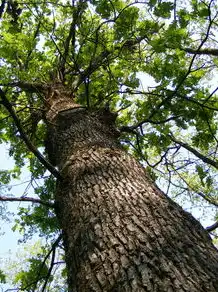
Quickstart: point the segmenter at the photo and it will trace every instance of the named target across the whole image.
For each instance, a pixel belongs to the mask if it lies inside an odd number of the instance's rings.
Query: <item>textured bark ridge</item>
[[[63,232],[68,272],[69,292],[108,291],[154,291],[164,292],[185,291],[192,292],[199,291],[206,292],[218,291],[218,252],[212,244],[211,240],[198,221],[167,197],[150,181],[141,165],[130,156],[124,152],[117,141],[118,134],[114,125],[115,116],[107,111],[90,111],[75,104],[71,98],[63,96],[63,91],[50,101],[50,109],[47,114],[49,136],[51,145],[49,154],[60,170],[64,180],[57,184],[56,200],[58,207],[58,215]]]

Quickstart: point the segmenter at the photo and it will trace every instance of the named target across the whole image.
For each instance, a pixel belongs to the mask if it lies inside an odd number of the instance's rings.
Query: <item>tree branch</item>
[[[206,227],[206,230],[209,232],[214,231],[217,227],[218,229],[218,221],[216,222],[210,226]]]
[[[197,191],[194,192],[201,197],[206,201],[211,204],[212,204],[217,207],[218,207],[218,203],[208,196],[201,192]]]
[[[44,286],[43,284],[43,289],[40,291],[44,291],[44,290],[46,287],[48,281],[54,264],[55,256],[55,251],[58,245],[62,238],[62,234],[60,234],[53,244],[51,248],[45,257],[40,267],[38,272],[37,279],[40,279],[40,274],[42,269],[46,263],[47,260],[52,253],[52,255],[51,264],[47,275],[45,281]],[[34,292],[37,287],[38,280],[34,283],[35,285],[34,290]]]
[[[39,199],[34,198],[30,197],[17,197],[19,198],[12,197],[0,196],[0,201],[4,201],[8,202],[12,201],[23,202],[27,202],[38,203],[45,206],[54,208],[56,206],[52,203],[42,201]]]
[[[110,52],[106,50],[107,51],[104,51],[98,56],[93,60],[92,61],[90,65],[83,71],[82,71],[78,77],[78,81],[77,79],[75,86],[75,90],[82,84],[87,77],[88,77],[100,67],[104,64],[105,60],[107,60],[107,58],[110,54]]]
[[[174,137],[172,136],[174,135],[169,135],[169,136],[173,142],[177,143],[178,144],[192,153],[204,162],[218,169],[218,162],[215,161],[205,156],[189,145],[183,142],[178,140]]]
[[[142,126],[142,125],[146,123],[157,124],[157,125],[169,122],[169,121],[174,120],[180,117],[181,115],[180,116],[176,116],[170,117],[164,120],[158,121],[154,121],[150,119],[149,118],[137,123],[137,124],[130,126],[124,126],[120,128],[120,131],[123,132],[131,132],[137,128]]]
[[[24,68],[22,69],[27,70],[28,68],[28,67],[30,60],[32,54],[35,48],[35,46],[34,46],[30,49],[29,50],[27,54],[27,57],[24,63]],[[33,41],[35,41],[39,34],[41,23],[40,21],[39,21],[36,27],[36,29],[34,33],[33,34]]]
[[[56,247],[57,247],[59,243],[62,238],[62,234],[60,234],[53,244],[51,248],[45,257],[39,268],[37,276],[35,281],[32,282],[27,284],[28,285],[21,289],[23,290],[22,291],[28,290],[26,289],[34,285],[33,289],[30,290],[32,291],[36,291],[37,285],[40,280],[44,280],[45,278],[45,284],[44,282],[43,289],[40,291],[45,291],[44,288],[45,290],[48,281],[51,274],[52,269],[54,265],[55,255]],[[43,268],[46,263],[47,260],[52,253],[52,257],[50,267],[46,276],[42,276],[40,277],[41,272]],[[19,290],[20,292],[20,288],[16,290]]]
[[[204,49],[198,50],[190,48],[182,48],[180,49],[191,54],[200,55],[207,55],[218,56],[218,49],[206,49],[208,48]]]
[[[202,47],[207,40],[209,36],[210,31],[212,26],[213,20],[211,20],[211,16],[210,7],[208,7],[209,17],[209,22],[210,20],[208,27],[207,26],[207,31],[205,36],[199,45],[191,60],[187,71],[181,79],[179,83],[176,87],[174,91],[173,91],[171,95],[170,95],[157,106],[157,109],[159,109],[161,105],[165,103],[166,101],[170,100],[174,97],[179,93],[179,90],[183,84],[186,79],[192,71],[192,67],[197,56],[197,52],[201,50]],[[155,111],[156,113],[156,108]]]
[[[206,108],[210,110],[218,111],[218,107],[213,107],[209,105],[206,104],[207,100],[215,93],[216,90],[217,92],[217,89],[215,89],[205,101],[202,102],[204,103],[201,103],[195,99],[189,96],[185,96],[179,93],[177,93],[177,96],[188,101],[189,102],[191,102],[197,105],[202,108]]]
[[[16,113],[13,108],[13,107],[9,101],[8,100],[4,92],[0,88],[0,96],[2,100],[1,104],[2,103],[10,114],[14,121],[20,134],[21,138],[25,143],[28,148],[39,160],[57,179],[62,179],[61,175],[60,174],[53,165],[44,158],[44,157],[38,150],[31,142],[25,132],[18,117],[17,117]]]
[[[171,182],[174,187],[175,185],[175,187],[183,189],[184,191],[188,191],[189,193],[189,191],[193,192],[197,195],[199,196],[210,204],[214,205],[214,206],[218,207],[218,203],[211,198],[211,195],[210,197],[204,194],[203,192],[195,190],[184,178],[173,166],[174,165],[171,165],[173,169],[177,174],[182,181],[188,186],[186,187],[180,185],[174,184],[176,183]]]
[[[52,256],[49,269],[47,274],[46,277],[44,284],[41,291],[43,291],[41,292],[47,291],[45,290],[48,282],[51,275],[52,270],[54,266],[55,255],[56,249],[56,245],[55,248],[52,248]]]
[[[109,19],[102,22],[97,28],[95,32],[95,36],[96,36],[93,42],[95,45],[92,56],[90,59],[90,63],[89,64],[83,71],[79,69],[79,73],[77,79],[73,85],[75,91],[76,90],[77,90],[80,85],[94,72],[106,62],[113,51],[111,49],[110,51],[106,48],[105,44],[101,43],[104,48],[104,49],[101,54],[100,54],[96,56],[97,45],[98,46],[99,45],[98,34],[102,26],[107,23],[115,23],[116,21],[124,11],[126,9],[131,6],[135,4],[136,3],[130,3],[121,10],[117,16],[115,15],[114,19]],[[135,45],[139,44],[141,41],[147,38],[147,34],[133,39],[130,39],[126,41],[122,44],[122,42],[115,47],[115,49],[120,49],[120,53],[121,52],[123,48],[133,49]],[[137,4],[141,3],[142,4],[144,2],[137,1]],[[164,26],[162,25],[161,25],[159,29],[160,29]]]
[[[18,87],[24,90],[26,90],[30,92],[44,92],[47,88],[48,90],[48,86],[45,85],[47,84],[37,83],[31,83],[20,81],[16,81],[18,82],[13,82],[5,84],[1,83],[0,84],[1,86],[14,87]]]

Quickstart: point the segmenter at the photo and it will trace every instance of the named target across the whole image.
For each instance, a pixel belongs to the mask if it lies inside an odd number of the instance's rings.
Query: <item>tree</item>
[[[21,207],[14,227],[24,232],[24,241],[37,232],[48,239],[40,254],[28,259],[29,270],[18,272],[14,281],[20,291],[62,291],[52,284],[54,267],[65,260],[67,268],[62,270],[62,277],[67,276],[68,291],[218,291],[218,253],[212,242],[208,232],[214,232],[218,224],[214,224],[205,230],[197,220],[161,191],[156,184],[167,184],[167,193],[188,200],[189,196],[194,204],[207,202],[212,208],[217,207],[216,172],[218,167],[217,152],[217,89],[211,81],[217,69],[216,30],[218,24],[217,5],[214,1],[178,1],[59,1],[4,1],[0,5],[1,27],[0,55],[1,141],[10,143],[10,155],[14,158],[16,165],[12,171],[1,171],[1,184],[8,184],[12,177],[19,177],[22,167],[26,164],[31,172],[35,195],[31,197],[0,196],[1,201],[27,201],[33,203],[27,207]],[[155,86],[143,88],[139,80],[140,76],[155,80]],[[66,255],[57,257],[57,251],[63,249]],[[1,271],[0,279],[5,282],[5,275]],[[43,185],[34,183],[43,179]]]

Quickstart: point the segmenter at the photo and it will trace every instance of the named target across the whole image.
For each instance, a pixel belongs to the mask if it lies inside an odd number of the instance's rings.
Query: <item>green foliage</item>
[[[159,17],[166,18],[170,18],[171,14],[172,9],[173,11],[174,5],[174,4],[170,2],[159,2],[158,5],[155,6],[154,11],[154,15],[158,16]]]
[[[6,276],[3,271],[0,270],[0,283],[6,283]]]
[[[46,265],[41,259],[37,258],[30,258],[28,261],[29,266],[29,270],[27,271],[21,270],[16,276],[14,281],[15,283],[19,283],[21,284],[20,287],[21,290],[29,291],[33,291],[33,290],[38,279],[42,279],[47,277],[48,273],[48,268]],[[50,281],[52,280],[51,278]]]
[[[15,219],[15,224],[13,227],[13,231],[17,230],[22,233],[23,233],[23,238],[22,242],[26,242],[26,240],[30,239],[37,231],[39,234],[39,236],[54,237],[54,235],[58,230],[58,224],[57,219],[53,211],[50,211],[47,207],[43,206],[36,206],[33,208],[29,208],[31,207],[26,208],[20,207],[18,213],[19,219]]]
[[[47,206],[39,205],[33,205],[35,206],[20,207],[18,213],[19,218],[15,219],[15,223],[13,227],[13,231],[17,230],[23,234],[23,240],[20,240],[20,242],[25,242],[34,236],[38,232],[39,236],[53,239],[58,231],[58,221],[53,209],[48,208]],[[43,186],[38,186],[34,189],[35,193],[42,201],[46,202],[53,201],[54,192],[55,188],[55,182],[53,177],[50,177],[46,179],[45,178]]]
[[[44,84],[52,83],[58,72],[68,89],[74,91],[77,102],[85,106],[99,108],[109,102],[111,110],[118,111],[117,125],[121,130],[121,142],[124,148],[137,158],[146,168],[154,180],[179,201],[191,207],[198,205],[210,207],[213,216],[213,208],[218,204],[217,183],[217,170],[214,164],[218,162],[217,147],[217,115],[218,111],[217,82],[215,78],[217,74],[217,55],[210,51],[218,46],[216,39],[218,22],[216,1],[201,1],[197,0],[183,1],[125,1],[117,0],[107,1],[103,0],[81,1],[17,1],[21,12],[15,19],[4,9],[0,26],[1,41],[0,46],[0,85],[14,109],[25,133],[36,149],[44,155],[45,125],[43,120],[44,110],[44,97],[40,90],[29,89],[25,84]],[[0,169],[0,185],[10,184],[11,180],[19,177],[24,166],[31,172],[31,195],[45,202],[54,203],[55,181],[24,143],[13,119],[1,101],[0,122],[0,143],[9,143],[9,155],[15,160],[15,167],[11,170]],[[37,233],[51,241],[58,232],[58,223],[52,208],[38,204],[36,205],[20,206],[13,229],[21,232],[24,241],[31,238]],[[34,275],[42,259],[34,258],[29,263],[30,271],[20,271],[16,278],[22,287],[35,280]]]

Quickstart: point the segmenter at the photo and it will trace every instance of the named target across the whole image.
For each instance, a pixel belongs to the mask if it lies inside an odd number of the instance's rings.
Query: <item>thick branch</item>
[[[17,198],[13,197],[0,196],[0,201],[4,201],[8,202],[12,201],[23,202],[27,202],[38,203],[45,206],[54,208],[54,204],[52,203],[42,201],[39,199],[34,198],[30,197],[21,197]]]
[[[205,156],[189,145],[178,140],[171,135],[170,136],[171,140],[176,143],[178,144],[192,153],[204,162],[218,169],[218,162],[215,161]]]
[[[72,2],[72,11],[73,15],[71,24],[70,25],[69,32],[64,45],[64,53],[61,55],[59,56],[61,57],[60,62],[60,71],[62,74],[63,80],[65,77],[65,73],[66,75],[65,68],[66,63],[68,56],[69,58],[70,43],[72,47],[71,54],[73,55],[71,56],[74,60],[75,49],[76,35],[76,28],[79,16],[81,14],[83,7],[83,2],[80,0],[78,4],[75,7],[75,1]]]
[[[0,83],[1,86],[14,87],[18,87],[24,90],[31,92],[44,92],[47,88],[48,90],[48,86],[45,85],[47,84],[37,83],[31,83],[19,81],[17,82],[13,82],[5,84]],[[2,96],[2,92],[0,95]]]
[[[218,229],[218,221],[216,222],[212,225],[207,227],[206,230],[209,232],[214,231],[217,227]]]
[[[62,74],[62,78],[64,79],[65,71],[65,66],[68,55],[69,54],[70,42],[72,38],[74,33],[75,33],[75,18],[71,23],[69,33],[67,38],[66,39],[64,47],[65,47],[64,53],[61,56],[60,67],[59,69]]]
[[[207,48],[205,49],[197,50],[190,48],[182,48],[182,50],[191,54],[202,55],[209,55],[218,56],[218,49],[207,49]]]
[[[217,207],[218,207],[218,203],[214,200],[212,200],[214,199],[210,197],[212,196],[205,195],[205,194],[201,192],[195,191],[195,193],[201,197],[206,201],[211,204]]]
[[[2,99],[2,103],[8,111],[13,119],[17,127],[21,137],[23,141],[24,141],[28,148],[39,160],[57,179],[61,179],[61,175],[60,174],[51,163],[47,161],[44,157],[38,150],[31,142],[25,132],[18,117],[17,117],[16,113],[13,108],[13,107],[9,101],[8,100],[4,92],[0,89],[0,96]]]
[[[210,204],[214,205],[214,206],[218,207],[218,203],[209,195],[205,195],[203,192],[199,191],[192,187],[190,183],[185,179],[184,178],[178,171],[178,169],[175,169],[171,163],[171,166],[175,172],[176,172],[179,177],[187,186],[188,187],[186,187],[179,185],[176,184],[172,182],[170,183],[177,188],[180,188],[184,190],[185,191],[190,192],[188,191],[194,192],[194,193],[202,198]]]

